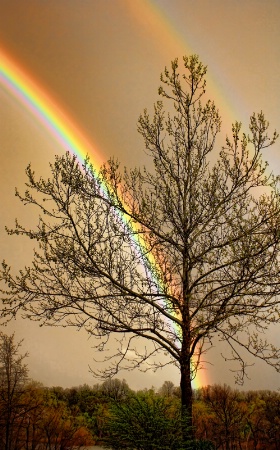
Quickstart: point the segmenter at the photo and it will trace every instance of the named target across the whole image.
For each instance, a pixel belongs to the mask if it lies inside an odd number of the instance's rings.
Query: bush
[[[128,402],[123,404],[115,403],[110,410],[110,417],[107,422],[106,429],[107,438],[106,445],[114,450],[124,449],[129,450],[178,450],[181,446],[181,420],[180,407],[167,399],[149,395],[138,395],[131,398]]]

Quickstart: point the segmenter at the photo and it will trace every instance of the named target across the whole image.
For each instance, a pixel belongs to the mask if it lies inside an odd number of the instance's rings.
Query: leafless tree
[[[121,380],[117,378],[114,379],[110,378],[104,381],[100,387],[100,390],[104,396],[111,399],[115,401],[122,401],[128,397],[131,392],[130,388],[125,380]]]
[[[17,423],[23,415],[25,411],[23,399],[22,398],[25,384],[28,378],[28,370],[24,360],[28,354],[19,355],[19,348],[21,347],[22,341],[18,343],[15,342],[14,333],[10,336],[0,333],[0,438],[2,442],[1,447],[6,450],[12,450],[14,447],[14,440],[17,430]]]
[[[173,382],[169,381],[164,381],[163,385],[160,388],[158,392],[159,392],[159,394],[163,396],[168,398],[173,396],[176,391],[176,388]]]
[[[267,163],[262,161],[262,151],[276,142],[277,134],[268,135],[268,124],[262,112],[251,116],[249,134],[241,133],[241,123],[232,124],[232,137],[227,137],[219,153],[214,151],[217,134],[220,130],[221,120],[215,103],[204,100],[206,68],[195,55],[183,58],[185,72],[181,75],[177,59],[161,74],[160,101],[155,104],[152,118],[145,109],[139,120],[139,131],[154,165],[152,169],[121,170],[117,161],[111,159],[97,172],[87,159],[81,168],[76,159],[68,154],[55,159],[49,179],[37,178],[29,165],[27,189],[23,195],[17,194],[24,204],[36,205],[41,212],[37,227],[30,231],[19,224],[9,233],[23,235],[38,241],[33,264],[15,276],[7,264],[3,263],[2,277],[7,283],[3,304],[3,317],[23,311],[25,316],[49,325],[58,324],[85,328],[97,341],[97,349],[103,351],[113,338],[119,341],[118,350],[104,372],[109,377],[122,368],[158,368],[168,363],[177,364],[181,374],[182,406],[191,417],[192,394],[191,383],[214,336],[228,343],[231,355],[227,358],[240,362],[239,381],[246,374],[246,361],[240,348],[272,365],[279,371],[279,350],[267,342],[264,335],[268,326],[279,322],[279,270],[280,226],[279,179],[270,172]],[[161,357],[164,352],[170,360]]]

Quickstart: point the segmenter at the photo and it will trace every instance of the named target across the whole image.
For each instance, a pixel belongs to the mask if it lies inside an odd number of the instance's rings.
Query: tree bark
[[[182,349],[181,366],[181,380],[180,384],[181,390],[181,397],[182,419],[182,432],[184,443],[188,440],[192,440],[194,436],[193,431],[192,411],[193,395],[191,383],[191,374],[190,359],[189,350],[183,341]]]

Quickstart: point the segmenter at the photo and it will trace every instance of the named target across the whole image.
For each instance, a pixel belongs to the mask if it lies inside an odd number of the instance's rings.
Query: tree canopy
[[[3,262],[2,277],[6,282],[2,315],[7,317],[21,311],[26,317],[40,321],[44,324],[83,327],[96,339],[98,350],[103,351],[111,338],[118,340],[119,346],[104,374],[111,375],[123,367],[157,368],[167,363],[161,356],[163,351],[170,359],[166,361],[178,366],[181,373],[182,404],[190,413],[192,400],[191,383],[201,363],[201,355],[207,351],[214,336],[230,345],[228,359],[240,362],[239,381],[246,374],[246,360],[241,348],[280,370],[279,350],[265,339],[266,327],[279,321],[279,272],[280,226],[279,178],[270,171],[267,163],[262,160],[262,151],[274,144],[278,136],[276,132],[268,134],[269,124],[262,113],[252,114],[249,133],[243,133],[239,121],[232,125],[232,136],[226,137],[224,146],[217,152],[215,145],[222,121],[214,102],[205,99],[207,70],[197,56],[183,57],[184,70],[181,76],[177,58],[161,75],[160,100],[155,105],[152,117],[146,109],[139,119],[138,128],[154,166],[127,170],[112,158],[97,171],[87,159],[81,167],[76,158],[68,153],[55,159],[49,179],[37,178],[30,165],[27,169],[27,190],[18,196],[25,205],[36,205],[40,213],[38,223],[31,231],[17,222],[12,234],[24,235],[38,242],[32,265],[15,275],[7,263]],[[150,342],[143,346],[142,338]]]

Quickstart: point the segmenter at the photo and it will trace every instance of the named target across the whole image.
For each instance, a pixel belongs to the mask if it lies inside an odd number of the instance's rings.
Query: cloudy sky
[[[137,0],[0,0],[0,48],[33,78],[40,87],[51,96],[92,143],[92,154],[104,161],[112,154],[127,166],[149,164],[141,138],[137,133],[136,126],[138,117],[145,107],[151,108],[156,100],[160,74],[173,58],[196,52],[208,67],[208,96],[216,101],[223,119],[222,137],[230,130],[232,120],[240,120],[246,126],[251,112],[263,110],[272,127],[280,130],[279,108],[280,104],[280,5],[279,0]],[[18,268],[30,261],[32,249],[28,243],[5,234],[4,225],[12,226],[15,216],[26,224],[36,223],[31,214],[14,197],[14,187],[24,188],[26,166],[30,161],[38,174],[47,174],[49,161],[64,151],[48,132],[11,94],[5,87],[0,85],[0,150],[1,154],[0,175],[0,256]],[[88,365],[95,366],[91,342],[84,333],[67,329],[39,328],[37,324],[18,319],[3,332],[16,331],[16,339],[24,338],[24,347],[30,354],[28,362],[31,377],[49,385],[69,386],[96,382],[88,372]],[[179,385],[179,373],[174,369],[170,368],[160,372],[151,374],[121,373],[118,377],[127,379],[131,387],[160,386],[167,378]],[[204,382],[211,383],[217,382],[233,384],[233,376],[223,364],[219,355],[224,350],[217,346],[208,356],[211,362],[203,376]],[[246,389],[279,388],[279,376],[262,364],[258,364],[249,371],[250,378],[245,385]],[[265,155],[275,173],[280,173],[279,143]],[[275,329],[272,337],[279,338]]]

